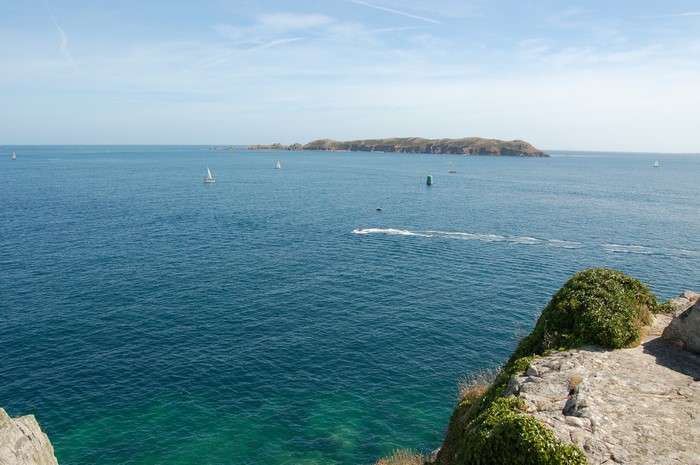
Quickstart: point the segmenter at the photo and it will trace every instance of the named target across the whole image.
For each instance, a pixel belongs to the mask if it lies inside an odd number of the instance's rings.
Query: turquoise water
[[[414,447],[426,452],[439,446],[456,398],[458,379],[471,370],[498,365],[507,357],[554,292],[576,271],[593,266],[611,267],[640,278],[663,300],[700,285],[700,194],[696,187],[700,156],[557,152],[549,159],[532,159],[389,154],[217,151],[181,146],[0,146],[0,404],[12,415],[34,413],[50,437],[60,464],[368,464],[397,447]],[[217,183],[203,184],[208,166]],[[434,176],[434,186],[425,186],[426,175]]]

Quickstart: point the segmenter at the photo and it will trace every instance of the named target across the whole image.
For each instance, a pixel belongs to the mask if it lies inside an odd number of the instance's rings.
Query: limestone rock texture
[[[648,329],[640,346],[631,349],[606,350],[590,347],[562,352],[556,352],[535,359],[528,370],[511,381],[506,393],[518,396],[525,400],[529,412],[553,430],[561,441],[578,446],[585,454],[589,464],[680,465],[700,465],[700,356],[681,349],[662,339],[660,335],[671,319],[671,315],[657,315],[652,326]]]
[[[663,332],[662,337],[666,340],[696,354],[700,354],[700,300],[696,300],[695,304],[689,308],[677,314]]]
[[[46,434],[44,433],[33,415],[12,418],[0,407],[0,465],[59,465],[54,455],[54,450]]]

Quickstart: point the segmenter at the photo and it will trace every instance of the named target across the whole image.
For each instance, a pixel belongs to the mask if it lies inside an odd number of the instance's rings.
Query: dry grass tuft
[[[574,374],[570,374],[567,376],[567,380],[569,385],[569,389],[576,389],[578,386],[583,380],[579,375]]]
[[[397,449],[388,457],[380,459],[375,465],[424,465],[426,460],[423,454],[414,451],[410,449]]]
[[[459,403],[465,402],[472,403],[486,392],[500,372],[500,368],[490,368],[486,369],[480,370],[475,373],[471,373],[459,380]]]

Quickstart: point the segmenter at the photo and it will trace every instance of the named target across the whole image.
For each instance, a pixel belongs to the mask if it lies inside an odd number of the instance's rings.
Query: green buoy
[[[427,180],[426,184],[430,186],[431,185],[433,184],[433,177],[429,175],[428,177],[427,175]]]

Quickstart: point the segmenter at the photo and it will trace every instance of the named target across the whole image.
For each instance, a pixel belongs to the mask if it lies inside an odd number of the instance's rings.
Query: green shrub
[[[657,312],[661,309],[654,294],[639,281],[620,272],[603,268],[594,268],[577,273],[553,296],[538,320],[532,333],[525,338],[516,352],[519,357],[526,355],[540,354],[549,349],[566,349],[588,344],[614,349],[637,345],[641,335],[640,329],[651,322],[651,312]]]
[[[524,413],[524,401],[518,398],[510,397],[497,399],[473,421],[473,426],[466,437],[463,463],[486,465],[583,465],[587,463],[584,454],[576,448],[564,445],[557,440],[553,433],[532,416]]]
[[[469,438],[473,431],[485,417],[481,414],[491,407],[496,400],[502,399],[503,393],[511,379],[517,374],[525,372],[531,363],[534,357],[524,357],[519,359],[512,359],[502,368],[489,388],[480,398],[465,400],[459,403],[452,414],[441,452],[438,458],[438,465],[469,464],[479,464],[483,462],[468,460],[465,454]]]
[[[678,308],[671,303],[670,301],[666,301],[658,306],[654,311],[654,313],[661,314],[671,314],[675,312]]]

